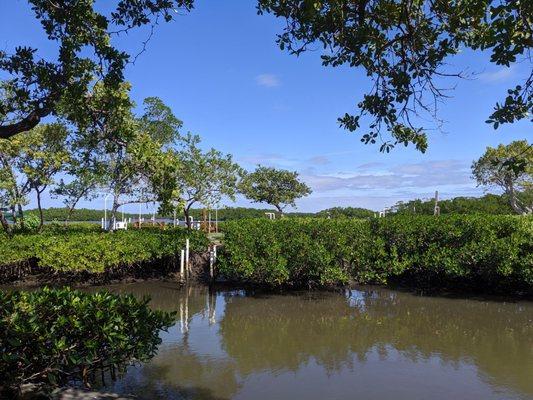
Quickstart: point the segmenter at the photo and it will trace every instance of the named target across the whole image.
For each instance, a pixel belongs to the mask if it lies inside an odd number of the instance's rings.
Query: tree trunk
[[[24,229],[25,225],[24,223],[24,219],[22,206],[19,202],[17,205],[18,209],[18,212],[20,220],[20,228],[23,229]]]
[[[40,233],[44,225],[44,219],[42,207],[41,202],[41,191],[37,190],[36,191],[37,199],[37,203],[39,214],[40,221],[38,229],[38,230]]]
[[[192,228],[192,224],[191,224],[189,216],[190,206],[186,206],[184,209],[184,215],[187,228],[187,229],[191,230]]]
[[[507,191],[509,198],[509,203],[512,209],[518,214],[523,215],[527,213],[518,203],[517,198],[516,192],[514,188],[514,184],[511,182],[508,183]]]
[[[282,216],[283,218],[283,210],[280,205],[275,205],[275,206],[278,211],[280,219]]]
[[[77,197],[75,201],[68,207],[68,211],[67,216],[65,220],[65,226],[67,225],[71,218],[74,210],[77,204],[83,195],[78,197]]]
[[[2,210],[0,210],[0,224],[1,224],[4,231],[8,236],[9,237],[11,237],[12,231],[10,226]]]
[[[11,205],[11,209],[12,215],[13,223],[16,227],[18,221],[16,213],[16,209],[15,205]]]
[[[116,219],[116,217],[117,211],[120,206],[119,200],[119,196],[115,195],[114,197],[113,204],[111,212],[110,219],[108,225],[108,229],[111,230],[113,221],[117,220]]]

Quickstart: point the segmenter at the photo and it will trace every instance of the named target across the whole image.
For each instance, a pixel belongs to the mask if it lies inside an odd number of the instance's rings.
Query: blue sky
[[[313,190],[312,195],[297,202],[300,211],[315,211],[332,206],[355,206],[379,209],[399,201],[417,197],[430,197],[437,189],[444,198],[462,195],[479,195],[483,193],[470,178],[470,164],[486,147],[531,137],[531,124],[527,121],[503,127],[496,131],[484,123],[495,102],[503,98],[506,90],[527,74],[529,65],[520,64],[507,68],[490,65],[486,54],[466,52],[451,60],[450,68],[465,69],[476,75],[474,79],[459,82],[450,99],[440,106],[440,117],[446,121],[442,132],[432,131],[429,136],[429,149],[424,155],[411,148],[399,147],[389,154],[380,153],[378,147],[360,143],[360,133],[349,133],[338,127],[337,117],[353,110],[370,83],[361,70],[346,68],[325,68],[320,64],[320,51],[309,52],[297,58],[279,50],[275,43],[276,34],[281,31],[282,22],[269,15],[257,16],[253,1],[231,1],[199,0],[191,14],[179,16],[173,23],[158,26],[148,48],[126,72],[126,77],[133,85],[132,96],[139,105],[146,96],[157,96],[163,99],[184,122],[184,129],[201,135],[205,147],[213,147],[231,154],[244,168],[251,169],[259,163],[298,171]],[[54,55],[54,48],[47,43],[25,0],[0,1],[0,48],[10,51],[17,45],[30,45],[39,48],[39,56]],[[132,53],[137,52],[149,32],[142,30],[119,39],[117,43]],[[60,200],[46,199],[45,206],[60,205]],[[100,200],[82,206],[103,208]],[[251,205],[245,199],[239,198],[236,205]]]

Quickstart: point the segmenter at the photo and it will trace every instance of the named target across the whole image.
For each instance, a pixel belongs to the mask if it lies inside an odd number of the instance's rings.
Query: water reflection
[[[513,303],[425,297],[377,288],[367,288],[340,293],[310,292],[282,295],[246,293],[242,291],[211,292],[205,288],[180,289],[172,283],[153,283],[114,286],[111,290],[152,296],[152,307],[177,311],[176,323],[169,332],[163,334],[163,343],[157,356],[148,364],[130,369],[125,377],[110,388],[120,392],[137,394],[144,398],[199,399],[345,398],[376,399],[450,399],[524,399],[533,397],[533,305],[527,302]]]

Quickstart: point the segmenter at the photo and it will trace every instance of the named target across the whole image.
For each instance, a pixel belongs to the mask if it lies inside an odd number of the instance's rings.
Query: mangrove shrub
[[[220,272],[226,278],[234,281],[273,286],[319,286],[345,283],[352,281],[363,283],[384,283],[399,279],[407,283],[427,285],[456,285],[477,286],[487,290],[505,289],[530,290],[533,286],[533,219],[529,217],[473,215],[469,216],[397,216],[370,220],[350,219],[329,220],[322,219],[245,220],[238,222],[227,222],[225,226],[225,246],[221,257]]]
[[[77,272],[103,273],[113,269],[136,267],[141,268],[149,263],[159,262],[162,268],[166,261],[176,261],[175,257],[185,246],[186,238],[190,238],[191,252],[204,252],[208,245],[208,240],[204,233],[197,231],[188,231],[184,229],[170,229],[164,230],[153,228],[134,229],[110,233],[104,232],[90,225],[75,225],[69,228],[49,227],[40,234],[15,234],[10,240],[5,236],[0,235],[0,278],[15,267],[25,268],[29,264],[48,269],[54,272]]]
[[[160,342],[159,331],[168,328],[173,322],[173,314],[151,310],[148,306],[149,299],[137,300],[133,295],[118,295],[102,292],[91,294],[65,288],[61,289],[44,289],[33,292],[16,291],[0,293],[0,389],[16,391],[20,385],[30,383],[52,387],[73,382],[81,382],[87,386],[103,373],[113,378],[134,362],[147,360],[154,355]]]

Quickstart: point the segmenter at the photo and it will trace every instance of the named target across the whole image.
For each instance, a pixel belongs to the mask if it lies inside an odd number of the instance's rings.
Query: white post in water
[[[210,267],[210,280],[213,281],[214,273],[214,249],[211,249],[209,253],[210,257],[209,259]]]
[[[186,265],[187,273],[190,273],[189,253],[189,238],[186,239],[185,257],[185,261]]]
[[[184,260],[185,256],[184,254],[185,252],[182,248],[181,252],[180,261],[180,280],[184,281]]]

